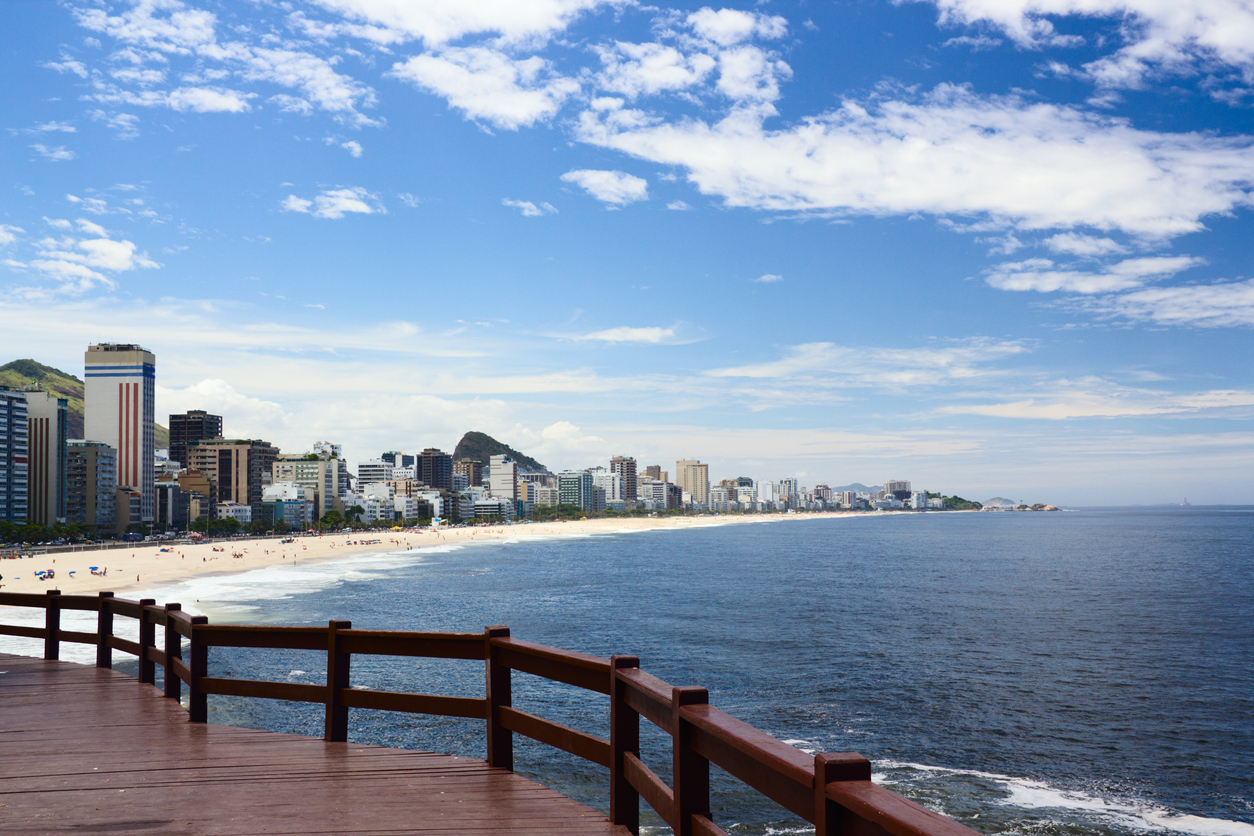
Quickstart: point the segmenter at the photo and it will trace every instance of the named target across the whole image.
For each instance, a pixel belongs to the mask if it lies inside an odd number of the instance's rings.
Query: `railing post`
[[[45,604],[46,616],[45,660],[59,660],[59,652],[60,608],[60,590],[53,589],[47,591]]]
[[[871,766],[869,760],[856,752],[840,753],[820,753],[815,755],[814,784],[815,811],[814,818],[816,836],[837,836],[846,830],[848,813],[844,808],[827,798],[826,792],[828,784],[839,781],[871,780]]]
[[[512,706],[511,670],[499,661],[499,652],[493,643],[493,639],[510,637],[509,628],[504,626],[490,626],[485,628],[485,640],[487,648],[486,671],[486,686],[488,705],[488,713],[486,737],[487,759],[490,766],[513,771],[513,742],[512,733],[501,725],[499,708]]]
[[[99,593],[98,610],[97,643],[97,652],[96,667],[110,670],[112,666],[112,651],[108,641],[113,635],[113,613],[110,605],[115,593],[103,591]]]
[[[173,661],[182,658],[182,637],[175,627],[175,620],[171,617],[172,613],[181,611],[181,603],[167,603],[165,606],[166,620],[164,641],[166,660],[163,676],[164,686],[164,696],[171,699],[179,700],[181,696],[181,681],[174,669]]]
[[[155,599],[140,599],[139,636],[140,653],[139,660],[139,682],[150,685],[155,684],[155,663],[148,657],[148,649],[155,647],[155,625],[151,618],[149,607],[155,606]]]
[[[639,714],[627,705],[624,697],[627,686],[618,676],[619,669],[639,668],[639,657],[615,655],[610,658],[610,745],[611,749],[610,782],[610,818],[612,824],[624,826],[633,834],[639,834],[640,797],[637,791],[626,778],[624,770],[624,753],[630,753],[639,756]]]
[[[207,676],[208,648],[203,644],[196,627],[207,624],[209,620],[204,616],[193,616],[191,620],[192,626],[190,639],[189,658],[189,722],[207,722],[207,696],[201,688],[201,679]]]
[[[343,620],[330,620],[328,626],[327,685],[327,695],[324,740],[332,742],[347,742],[348,707],[343,704],[340,695],[340,690],[350,687],[350,654],[342,652],[338,630],[351,629],[351,621]]]
[[[692,818],[695,814],[710,817],[709,786],[709,761],[694,750],[691,745],[692,727],[682,716],[682,708],[689,705],[708,704],[708,689],[697,687],[672,687],[672,700],[673,782],[675,815],[676,820],[674,830],[675,836],[689,836],[693,833]]]

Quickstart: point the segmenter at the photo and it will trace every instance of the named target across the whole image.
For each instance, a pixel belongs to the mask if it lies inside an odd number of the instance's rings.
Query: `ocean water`
[[[703,685],[719,708],[807,751],[859,751],[873,761],[876,780],[983,833],[1254,836],[1254,509],[1098,509],[1056,513],[882,515],[473,544],[207,578],[144,594],[202,612],[215,622],[316,624],[344,617],[360,628],[477,631],[490,624],[508,624],[516,637],[599,655],[635,653],[644,669],[676,685]],[[483,730],[480,722],[353,711],[349,739],[483,757]],[[474,696],[483,694],[482,663],[354,658],[355,686]],[[515,706],[607,737],[607,698],[515,673]],[[605,771],[516,737],[516,770],[605,810]],[[714,818],[731,833],[806,833],[804,823],[715,771]],[[211,674],[317,683],[325,678],[325,656],[315,652],[211,651]],[[210,721],[320,735],[323,715],[319,707],[213,696]],[[669,750],[661,733],[645,735],[643,758],[665,776]],[[659,820],[646,818],[650,831],[665,832]]]

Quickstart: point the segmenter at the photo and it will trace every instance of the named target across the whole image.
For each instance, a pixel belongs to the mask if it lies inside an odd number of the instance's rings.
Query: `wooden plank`
[[[692,818],[692,829],[695,836],[728,836],[727,832],[717,826],[708,817],[701,815],[694,815]]]
[[[882,829],[892,836],[979,836],[976,832],[947,817],[926,808],[869,781],[854,780],[832,782],[827,785],[827,797],[858,817]]]
[[[189,722],[186,713],[154,688],[137,687],[134,679],[105,669],[0,655],[0,717],[0,792],[5,832],[186,832],[210,836],[408,834],[532,836],[588,834],[628,836],[625,828],[612,826],[603,815],[535,783],[471,758],[460,758]]]
[[[675,824],[674,797],[672,789],[668,786],[633,753],[624,753],[624,772],[627,779],[640,795],[660,817],[674,828]]]
[[[206,694],[261,698],[304,702],[325,703],[327,688],[323,685],[316,685],[222,678],[202,677],[200,681],[201,690]]]
[[[6,635],[42,639],[46,638],[46,627],[30,627],[0,624],[0,635]]]
[[[483,634],[429,633],[416,633],[393,631],[375,631],[350,629],[339,631],[344,652],[359,654],[478,660],[486,659],[486,648]]]
[[[616,672],[617,678],[628,685],[624,697],[628,706],[657,726],[669,733],[671,729],[672,716],[671,697],[672,686],[660,679],[637,669],[626,669]]]
[[[190,670],[187,664],[182,660],[178,658],[169,659],[169,669],[185,684],[190,684],[191,678]]]
[[[376,691],[367,689],[350,688],[342,690],[341,697],[343,704],[351,708],[361,708],[458,717],[487,720],[488,704],[486,698],[472,698]]]
[[[106,643],[110,648],[122,651],[138,657],[141,651],[140,643],[131,641],[115,636],[111,636],[107,638]]]
[[[83,632],[62,629],[58,630],[58,641],[96,645],[98,640],[97,634],[93,632]]]
[[[96,612],[99,608],[99,598],[96,596],[74,595],[68,595],[66,596],[61,596],[59,603],[61,609],[66,610],[85,611]]]
[[[502,724],[505,728],[598,764],[606,768],[610,767],[610,745],[607,741],[510,707],[499,707]]]
[[[510,638],[492,639],[494,646],[498,648],[500,662],[512,669],[559,681],[589,690],[609,695],[609,659],[566,651],[542,645]]]
[[[44,609],[46,598],[44,594],[36,593],[7,593],[0,591],[0,606],[30,607]]]

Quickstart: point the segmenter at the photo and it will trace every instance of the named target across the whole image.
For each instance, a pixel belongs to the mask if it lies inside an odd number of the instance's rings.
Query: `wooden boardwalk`
[[[257,834],[627,834],[627,828],[611,825],[605,816],[536,783],[478,760],[190,722],[186,711],[151,686],[111,670],[0,653],[0,831],[6,834],[83,833],[199,834],[246,836]]]

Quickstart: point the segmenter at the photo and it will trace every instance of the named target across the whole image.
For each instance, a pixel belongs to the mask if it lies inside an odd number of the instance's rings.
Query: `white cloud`
[[[560,176],[562,181],[577,184],[595,198],[603,202],[617,207],[648,198],[647,180],[620,171],[592,170],[584,169],[571,171]]]
[[[301,90],[305,99],[284,99],[280,105],[286,111],[298,101],[304,101],[343,118],[347,123],[355,125],[373,124],[372,120],[359,113],[357,107],[372,107],[376,102],[374,91],[368,86],[335,71],[331,61],[306,52],[289,49],[271,49],[253,47],[245,60],[244,77],[249,80],[263,80]],[[227,53],[226,57],[235,57],[233,53]]]
[[[675,48],[657,43],[636,44],[617,42],[614,47],[599,50],[604,69],[595,80],[601,89],[622,94],[632,99],[642,95],[653,95],[664,91],[683,90],[701,83],[716,66],[716,58],[704,53],[685,55]]]
[[[114,130],[116,139],[127,140],[139,137],[138,125],[140,121],[136,115],[124,113],[108,113],[98,108],[87,113],[94,120],[104,122],[110,129]]]
[[[1079,256],[1092,257],[1126,253],[1129,249],[1108,237],[1097,237],[1079,233],[1068,232],[1057,234],[1045,239],[1042,243],[1053,252]]]
[[[53,132],[76,133],[78,128],[68,123],[52,121],[51,122],[39,124],[31,128],[23,129],[21,133],[32,134],[46,133]]]
[[[547,202],[543,202],[537,206],[536,204],[530,201],[518,201],[507,199],[502,199],[502,204],[506,206],[519,209],[525,217],[538,217],[548,214],[556,213],[557,209]]]
[[[296,113],[303,115],[310,115],[313,111],[313,107],[309,102],[304,99],[286,94],[277,94],[267,99],[267,102],[274,104],[279,107],[280,111]]]
[[[849,100],[837,110],[779,130],[768,130],[763,123],[775,110],[768,105],[736,107],[721,121],[711,124],[694,119],[666,123],[627,108],[583,112],[576,135],[584,141],[658,163],[683,167],[703,194],[721,196],[727,205],[770,210],[882,215],[922,213],[986,218],[992,227],[1117,229],[1143,236],[1171,236],[1202,229],[1201,218],[1250,205],[1254,176],[1254,144],[1249,137],[1224,138],[1193,133],[1169,134],[1135,129],[1126,121],[1093,115],[1071,107],[1028,102],[1017,97],[979,97],[966,88],[942,85],[920,100],[874,100],[864,105]]]
[[[779,80],[792,77],[792,70],[785,62],[776,59],[769,53],[754,46],[744,45],[721,51],[718,58],[719,76],[717,88],[721,93],[737,102],[771,102],[780,97]]]
[[[505,42],[542,40],[564,29],[578,16],[599,7],[625,5],[627,0],[532,0],[522,3],[511,0],[478,0],[472,3],[450,3],[443,0],[316,0],[321,7],[379,26],[376,39],[421,39],[429,46],[438,46],[472,34],[498,33]]]
[[[125,104],[146,107],[166,107],[179,112],[212,113],[216,112],[233,113],[247,112],[251,110],[250,100],[258,95],[220,87],[181,87],[167,91],[148,90],[132,91],[109,85],[100,85],[97,92],[91,95],[92,100],[107,104]]]
[[[290,195],[282,201],[281,208],[285,211],[311,214],[315,217],[330,219],[337,219],[351,213],[367,214],[386,213],[386,209],[380,201],[378,196],[361,187],[343,187],[335,189],[325,190],[311,200]]]
[[[548,120],[558,112],[567,98],[580,91],[579,81],[554,73],[548,61],[536,56],[515,60],[499,50],[476,46],[464,48],[449,48],[438,54],[423,54],[394,65],[391,75],[411,82],[422,89],[448,99],[449,106],[462,110],[469,118],[487,122],[497,127],[512,130]]]
[[[754,37],[774,39],[783,37],[787,32],[787,20],[778,16],[770,16],[724,8],[716,11],[707,6],[687,16],[687,22],[696,34],[723,47],[730,46]]]
[[[351,140],[340,144],[342,148],[346,149],[353,158],[360,158],[363,153],[363,148],[359,142]]]
[[[962,46],[970,47],[974,51],[979,51],[985,49],[989,49],[998,46],[1003,42],[1000,39],[990,38],[986,36],[979,36],[975,37],[967,36],[961,36],[948,39],[941,45],[945,47]]]
[[[417,208],[421,201],[421,199],[410,193],[398,193],[397,198],[401,200],[402,203],[411,208]]]
[[[768,273],[752,280],[757,283],[775,283],[784,280],[782,275]]]
[[[48,147],[42,144],[37,143],[30,146],[45,159],[49,161],[56,162],[73,160],[76,154],[62,146]]]
[[[692,210],[692,207],[683,200],[676,200],[668,203],[666,208],[669,210],[678,211],[687,211]]]
[[[16,233],[24,233],[23,229],[19,227],[5,224],[0,224],[0,246],[6,246],[13,243],[17,240]]]
[[[1203,259],[1187,256],[1147,257],[1127,259],[1094,271],[1057,268],[1052,260],[1039,258],[1000,264],[990,269],[986,281],[991,286],[1003,290],[1049,292],[1060,291],[1083,294],[1107,293],[1138,287],[1152,280],[1168,277],[1184,270],[1205,263]]]
[[[240,393],[224,379],[210,378],[182,388],[169,388],[158,385],[155,392],[160,414],[178,414],[193,409],[200,409],[223,416],[223,423],[233,438],[274,438],[277,433],[284,433],[292,416],[277,402]]]
[[[1216,284],[1144,288],[1128,293],[1093,300],[1084,306],[1087,311],[1149,324],[1209,327],[1254,327],[1254,279]]]
[[[120,41],[141,45],[161,52],[190,54],[193,49],[214,42],[216,16],[204,10],[191,9],[177,0],[137,0],[130,8],[115,17],[100,9],[80,9],[75,12],[80,24],[89,30],[106,34]]]
[[[43,64],[45,68],[54,70],[60,73],[70,72],[82,78],[87,78],[89,75],[89,71],[83,63],[73,59],[67,53],[62,53],[60,62],[51,62]]]
[[[595,341],[613,343],[635,343],[658,344],[670,341],[675,338],[675,328],[647,327],[633,327],[621,326],[576,336],[572,339],[583,341]]]

